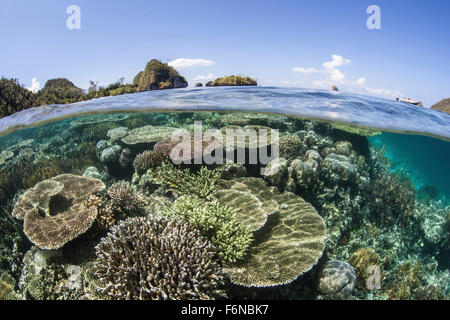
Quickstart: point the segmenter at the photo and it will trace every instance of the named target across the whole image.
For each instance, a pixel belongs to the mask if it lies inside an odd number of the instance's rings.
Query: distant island
[[[212,81],[207,82],[206,85],[207,87],[214,86],[255,86],[257,85],[257,81],[250,77],[236,76],[232,75],[232,76],[221,77],[216,79]]]
[[[155,90],[159,89],[180,88],[187,87],[188,85],[187,81],[172,67],[153,58],[150,62],[148,62],[144,70],[138,73],[135,77],[133,81],[133,85],[136,86],[138,91]]]
[[[2,77],[0,80],[0,118],[10,115],[16,112],[36,106],[54,104],[65,104],[88,100],[95,98],[125,94],[141,91],[188,87],[188,82],[175,69],[167,64],[153,58],[146,66],[144,70],[139,72],[134,78],[132,84],[125,84],[122,78],[106,87],[98,86],[98,82],[91,80],[89,89],[85,92],[81,89],[75,86],[72,82],[65,78],[57,78],[48,80],[45,84],[44,88],[35,93],[27,89],[19,83],[17,79],[9,79]]]
[[[433,109],[445,112],[449,114],[450,114],[450,98],[446,98],[437,103],[430,107]]]
[[[54,104],[65,104],[88,100],[96,98],[132,93],[150,90],[158,90],[176,88],[183,88],[188,86],[188,82],[171,66],[156,59],[153,59],[148,62],[143,70],[137,73],[131,84],[124,83],[124,77],[106,87],[99,86],[97,81],[90,80],[90,84],[89,89],[85,92],[76,86],[69,80],[65,78],[57,78],[48,80],[42,89],[35,93],[29,90],[19,83],[17,79],[9,79],[2,77],[0,80],[0,118],[11,115],[16,112],[36,106]],[[208,82],[204,85],[208,87],[219,86],[257,86],[257,81],[251,77],[230,75],[232,76],[220,77],[212,81]],[[194,87],[202,87],[203,83],[196,83]]]

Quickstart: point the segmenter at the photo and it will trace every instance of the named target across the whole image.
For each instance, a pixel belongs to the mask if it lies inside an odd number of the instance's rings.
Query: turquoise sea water
[[[450,296],[449,254],[450,250],[450,114],[375,97],[289,88],[259,87],[229,87],[154,91],[104,98],[67,105],[42,106],[0,119],[0,299],[212,299],[223,297],[234,299],[444,299]],[[189,149],[182,150],[186,163],[179,164],[174,159],[176,129],[183,129]],[[244,140],[231,143],[224,138],[231,133],[245,132]],[[220,134],[224,141],[207,138],[208,129]],[[206,156],[227,161],[206,162]]]

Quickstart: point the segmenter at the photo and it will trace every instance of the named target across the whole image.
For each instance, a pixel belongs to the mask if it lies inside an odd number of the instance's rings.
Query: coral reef
[[[266,225],[268,218],[279,210],[279,204],[273,199],[272,190],[266,186],[265,182],[261,179],[251,178],[246,178],[242,180],[221,181],[219,185],[220,189],[216,192],[215,197],[223,204],[229,206],[235,210],[238,221],[254,232],[259,230]]]
[[[381,134],[381,131],[374,130],[372,129],[368,129],[360,127],[345,125],[344,124],[332,123],[331,125],[337,129],[353,134],[355,134],[363,136],[372,136]]]
[[[163,218],[158,220],[152,220],[145,218],[130,218],[112,227],[107,236],[100,241],[96,248],[97,258],[95,265],[95,272],[103,284],[101,291],[116,299],[146,300],[151,299],[212,299],[223,295],[222,286],[224,277],[218,261],[214,257],[217,251],[208,241],[203,239],[197,231],[188,225],[176,219]]]
[[[291,193],[279,194],[274,190],[267,187],[260,189],[262,179],[252,178],[243,178],[236,180],[251,189],[253,184],[257,183],[257,189],[266,197],[270,197],[278,203],[279,209],[266,224],[263,228],[265,232],[258,232],[246,258],[241,262],[227,266],[225,270],[234,284],[250,287],[256,287],[275,286],[289,283],[296,279],[302,274],[311,269],[322,255],[325,245],[325,223],[312,206],[299,197]]]
[[[393,151],[376,142],[385,136],[366,138],[379,132],[270,114],[239,112],[175,112],[90,115],[28,129],[0,138],[0,296],[13,299],[208,299],[223,296],[223,280],[227,280],[227,295],[234,299],[448,299],[450,295],[450,210],[446,190],[434,186],[403,168]],[[235,155],[224,164],[174,165],[168,157],[180,141],[171,141],[171,135],[182,128],[192,151],[182,154],[186,161],[213,154],[211,143],[197,141],[192,133],[197,120],[203,121],[203,129],[243,129],[244,135],[223,149]],[[255,150],[273,152],[277,135],[264,142],[251,134],[279,128],[280,157],[267,163],[238,162],[236,156],[243,151],[246,158]],[[380,267],[381,287],[366,284],[374,270],[371,266]],[[103,252],[95,263],[95,247],[104,236],[102,248]],[[190,266],[183,281],[176,277],[184,266]],[[101,259],[108,262],[102,264],[102,279],[98,275]],[[209,278],[209,267],[218,278]],[[186,258],[194,252],[194,261]],[[189,269],[196,260],[199,264]]]
[[[128,135],[121,138],[122,142],[130,147],[143,144],[146,145],[150,145],[160,141],[164,138],[170,135],[178,129],[173,127],[156,126],[149,125],[142,127],[138,128],[128,131]]]
[[[214,170],[210,170],[203,166],[197,174],[193,173],[188,169],[179,169],[169,162],[164,162],[162,165],[154,169],[148,170],[147,174],[151,176],[153,181],[158,184],[162,185],[167,188],[174,190],[180,194],[194,195],[206,199],[211,199],[216,189],[215,187],[219,179],[220,172]]]
[[[448,231],[445,226],[448,218],[450,214],[450,206],[444,206],[441,201],[430,201],[426,204],[417,201],[414,210],[414,217],[420,221],[420,225],[424,235],[424,240],[429,243],[437,247],[438,247],[447,239],[448,235]]]
[[[387,288],[386,293],[390,300],[407,300],[413,297],[413,293],[415,290],[420,288],[423,283],[422,265],[418,263],[414,265],[409,262],[407,262],[398,266],[394,280]]]
[[[125,120],[131,115],[128,114],[121,113],[119,114],[100,114],[102,115],[95,114],[76,118],[76,119],[70,122],[71,127],[87,126],[93,124],[101,123],[116,122],[116,123],[120,121]],[[105,135],[106,134],[108,130],[114,127],[114,124],[111,124],[111,127],[107,130],[105,131]]]
[[[203,136],[196,137],[193,132],[191,133],[189,142],[185,141],[189,139],[183,136],[183,139],[172,139],[172,137],[167,137],[154,145],[154,152],[163,157],[168,157],[175,163],[193,164],[202,163],[205,156],[211,156],[214,151],[223,148],[221,141],[215,138],[210,141],[205,141]]]
[[[15,281],[13,277],[10,275],[4,272],[0,272],[0,301],[3,300],[21,300],[21,297],[14,290],[15,285]]]
[[[415,190],[410,180],[399,176],[395,174],[387,174],[372,180],[367,189],[366,201],[372,215],[379,224],[401,222],[405,223],[414,213],[415,197]]]
[[[284,134],[286,135],[281,135],[279,139],[279,156],[288,160],[294,160],[299,154],[302,146],[302,142],[298,136],[293,134]]]
[[[258,125],[247,125],[242,127],[234,125],[229,125],[222,128],[221,131],[223,139],[223,143],[227,153],[237,149],[254,149],[268,147],[273,144],[279,144],[279,137],[276,131],[269,127]]]
[[[97,210],[98,213],[96,218],[97,226],[102,230],[108,230],[111,226],[115,224],[116,220],[116,215],[110,202],[102,201],[102,199],[95,195],[91,195],[85,203],[86,208],[94,207],[94,210]]]
[[[126,149],[123,149],[119,157],[118,161],[121,167],[124,168],[125,168],[131,163],[132,159],[132,151],[128,148],[124,148]]]
[[[128,213],[139,212],[139,210],[147,204],[147,202],[143,195],[133,188],[133,187],[129,182],[125,181],[122,181],[115,183],[108,188],[107,192],[112,201],[112,206],[118,210],[122,210]]]
[[[241,224],[233,209],[216,201],[206,202],[194,196],[182,196],[163,210],[163,214],[179,218],[187,222],[194,227],[199,230],[201,235],[208,239],[217,247],[219,255],[227,262],[235,262],[245,257],[249,246],[253,240],[251,231],[243,224]]]
[[[114,143],[127,135],[129,130],[128,129],[127,127],[115,127],[115,128],[108,130],[106,135],[112,143]]]
[[[30,175],[24,176],[23,179],[23,186],[26,188],[31,188],[37,183],[44,180],[49,179],[56,176],[62,172],[58,162],[55,158],[53,159],[41,158],[37,163],[32,165],[32,169],[30,171]]]
[[[62,247],[63,245],[87,231],[95,220],[98,212],[92,207],[86,207],[85,200],[91,195],[102,190],[106,187],[102,181],[94,178],[63,174],[48,180],[45,180],[37,184],[34,188],[27,190],[19,199],[14,207],[13,214],[17,219],[24,219],[24,231],[28,238],[35,244],[41,248],[46,249],[56,249]]]

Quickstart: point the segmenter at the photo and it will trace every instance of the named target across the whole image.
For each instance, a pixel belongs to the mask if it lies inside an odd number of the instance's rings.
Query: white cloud
[[[306,74],[317,73],[321,72],[321,71],[314,68],[305,68],[299,67],[295,67],[291,70],[297,73],[302,73]]]
[[[356,84],[362,86],[366,83],[366,78],[362,77],[358,79],[357,79],[355,83]]]
[[[204,81],[213,80],[217,77],[213,76],[215,75],[211,73],[207,75],[197,75],[194,79],[194,81]]]
[[[372,94],[386,96],[392,97],[394,96],[394,92],[391,91],[391,90],[379,88],[373,88],[365,87],[365,90]]]
[[[332,57],[332,61],[326,62],[322,64],[324,68],[328,70],[332,70],[338,67],[351,62],[352,61],[348,59],[344,59],[343,56],[338,56],[340,55],[333,54]]]
[[[371,88],[367,85],[367,81],[365,77],[360,77],[354,81],[346,80],[345,76],[338,67],[351,63],[351,60],[339,55],[333,54],[332,56],[332,60],[321,64],[324,68],[322,71],[314,68],[304,68],[300,67],[292,68],[292,71],[303,74],[324,73],[327,75],[325,79],[317,79],[312,82],[314,88],[318,88],[325,89],[337,84],[345,90],[362,93],[367,92],[374,95],[387,97],[391,98],[404,96],[401,92],[380,88]]]
[[[345,76],[339,69],[334,69],[330,71],[330,73],[329,80],[337,82],[342,82],[344,80]]]
[[[41,86],[40,87],[40,82],[38,82],[36,77],[33,77],[32,79],[32,83],[31,87],[27,88],[29,90],[33,92],[34,93],[35,93],[40,90]]]
[[[198,66],[210,66],[215,65],[215,62],[210,60],[202,59],[201,59],[180,58],[179,58],[169,62],[168,65],[177,68],[197,67]]]

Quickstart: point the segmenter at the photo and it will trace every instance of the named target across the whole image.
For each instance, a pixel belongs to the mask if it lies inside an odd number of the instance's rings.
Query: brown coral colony
[[[82,234],[88,230],[96,219],[99,210],[94,206],[86,206],[86,201],[90,195],[103,190],[105,186],[101,180],[89,177],[85,177],[68,174],[63,174],[39,183],[33,188],[28,190],[19,199],[13,211],[13,215],[20,219],[24,219],[24,231],[28,238],[35,244],[41,248],[46,249],[56,249],[61,247],[68,242]]]

